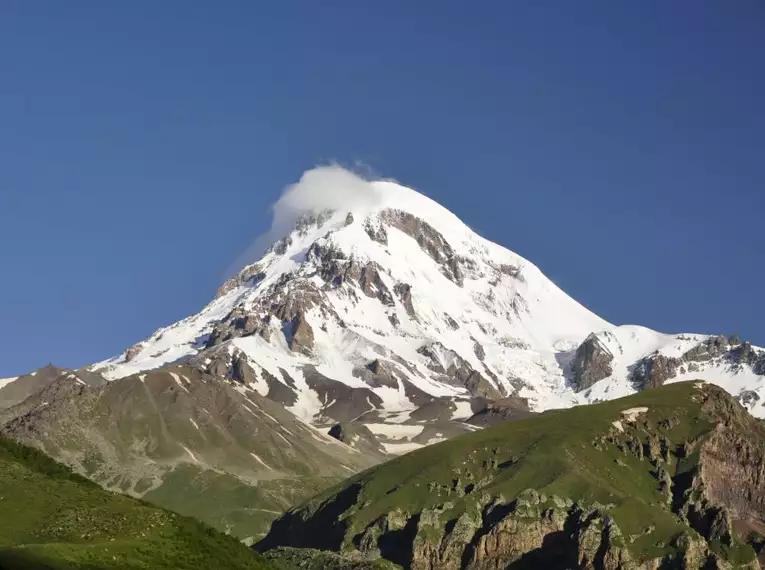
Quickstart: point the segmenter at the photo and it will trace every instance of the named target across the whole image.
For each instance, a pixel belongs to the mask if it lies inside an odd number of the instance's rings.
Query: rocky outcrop
[[[365,296],[378,299],[384,305],[393,306],[393,296],[382,278],[384,270],[379,264],[369,261],[365,263],[353,258],[347,258],[343,252],[320,242],[316,242],[308,249],[307,258],[315,263],[318,273],[326,284],[325,288],[337,289],[349,284],[359,288]]]
[[[244,268],[236,275],[225,282],[217,291],[216,298],[218,298],[226,294],[237,287],[247,284],[254,287],[265,278],[265,273],[261,265],[256,263],[249,265]]]
[[[144,347],[143,343],[137,343],[126,350],[124,356],[124,361],[129,362],[135,358],[143,349]]]
[[[498,399],[503,396],[496,387],[479,372],[473,368],[471,364],[454,351],[445,347],[439,341],[424,345],[418,349],[418,353],[426,357],[426,364],[429,369],[441,375],[440,380],[449,384],[466,388],[472,395],[485,397],[491,399]]]
[[[240,351],[235,351],[231,360],[231,378],[235,381],[246,386],[256,383],[258,379],[257,374],[250,364],[246,355]]]
[[[740,405],[726,398],[710,398],[704,403],[707,410],[719,420],[709,437],[698,445],[700,471],[695,485],[703,490],[703,496],[713,505],[723,506],[732,519],[765,521],[765,429],[762,422],[751,417]],[[709,392],[717,392],[714,388],[708,387]]]
[[[686,362],[705,362],[722,356],[727,352],[729,341],[727,337],[722,335],[711,337],[695,346],[682,355],[682,359]]]
[[[663,385],[666,381],[674,377],[682,361],[679,359],[656,353],[637,362],[633,370],[631,377],[634,384],[640,389],[656,388]]]
[[[425,221],[402,210],[386,209],[380,215],[380,219],[386,224],[401,231],[415,240],[423,251],[439,264],[442,273],[453,282],[462,287],[464,278],[459,258],[445,239],[442,234]]]
[[[589,509],[567,503],[558,497],[548,498],[530,488],[509,505],[492,501],[482,510],[480,501],[477,510],[467,511],[450,520],[447,516],[449,505],[433,509],[426,509],[416,515],[397,509],[382,516],[356,536],[353,541],[364,559],[374,559],[381,556],[411,570],[503,570],[507,568],[573,568],[599,570],[635,570],[640,567],[632,561],[621,532],[613,520],[596,509]]]
[[[227,315],[222,320],[216,324],[209,336],[206,343],[207,348],[213,347],[233,338],[252,335],[261,330],[268,321],[255,312],[249,311],[242,307],[236,307]]]
[[[486,356],[486,353],[484,348],[477,340],[473,339],[473,349],[474,353],[479,360],[483,362]]]
[[[362,291],[367,297],[376,298],[384,304],[382,305],[393,306],[393,297],[381,278],[380,273],[382,269],[378,264],[371,262],[365,265],[362,270],[358,282]]]
[[[372,240],[382,245],[387,246],[388,244],[388,235],[384,225],[378,224],[373,224],[371,220],[367,219],[364,227],[365,231],[370,238]]]
[[[385,560],[363,560],[354,553],[337,553],[313,549],[281,547],[269,551],[264,554],[265,558],[274,564],[276,568],[295,570],[398,570]]]
[[[314,335],[313,330],[306,318],[305,313],[299,312],[286,327],[289,332],[288,339],[288,345],[291,351],[308,355],[312,354],[314,343]]]
[[[595,334],[590,334],[577,349],[572,365],[572,378],[575,391],[579,392],[587,389],[597,382],[610,376],[613,372],[611,364],[614,358],[613,354],[606,348]]]
[[[394,292],[404,307],[407,313],[411,318],[416,319],[416,316],[412,300],[412,286],[406,283],[397,283],[394,287]]]
[[[328,309],[322,292],[312,282],[296,282],[289,279],[288,274],[270,287],[269,292],[259,299],[257,304],[250,306],[239,305],[230,311],[225,317],[215,324],[205,343],[207,349],[218,346],[234,338],[243,337],[257,334],[268,341],[279,321],[293,351],[309,354],[313,344],[313,333],[306,320],[306,313],[316,307],[325,318],[337,319],[337,315]]]
[[[728,357],[731,362],[737,367],[748,366],[755,370],[755,373],[759,373],[758,371],[762,363],[765,362],[765,353],[756,350],[749,342],[745,342],[730,350]]]

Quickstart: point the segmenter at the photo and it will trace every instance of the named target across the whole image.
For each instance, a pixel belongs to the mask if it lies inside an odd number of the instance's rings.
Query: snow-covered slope
[[[621,396],[653,383],[693,377],[718,383],[736,395],[749,389],[758,399],[765,369],[765,357],[760,349],[746,348],[743,362],[736,351],[747,345],[704,335],[665,335],[640,327],[610,325],[568,296],[524,258],[475,234],[452,213],[418,192],[388,181],[368,182],[336,167],[310,170],[278,205],[270,249],[221,287],[218,297],[199,313],[160,330],[122,354],[93,366],[112,379],[176,362],[187,362],[213,373],[230,376],[279,401],[302,418],[315,423],[351,420],[369,411],[412,411],[435,401],[453,401],[452,412],[480,399],[494,399],[512,395],[527,399],[531,409],[541,410]],[[765,407],[752,405],[753,414],[765,415]],[[705,347],[714,343],[713,356]]]
[[[0,388],[1,388],[11,383],[16,380],[17,380],[17,377],[12,377],[10,378],[6,378],[0,379]]]

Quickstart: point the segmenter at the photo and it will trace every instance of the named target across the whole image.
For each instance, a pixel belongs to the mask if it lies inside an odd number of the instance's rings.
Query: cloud
[[[268,233],[276,239],[289,232],[300,217],[306,214],[317,213],[323,210],[361,210],[373,207],[383,199],[380,193],[370,181],[356,173],[337,165],[316,167],[305,172],[297,183],[288,186],[273,207],[273,218],[271,228]]]
[[[318,213],[326,209],[359,212],[372,208],[381,203],[383,198],[379,189],[372,182],[381,178],[372,176],[369,167],[360,166],[369,173],[364,175],[339,165],[317,166],[303,173],[298,182],[288,185],[272,208],[273,215],[271,225],[268,231],[258,237],[255,241],[230,269],[227,276],[231,276],[245,266],[258,260],[272,243],[290,232],[299,218],[304,215]]]

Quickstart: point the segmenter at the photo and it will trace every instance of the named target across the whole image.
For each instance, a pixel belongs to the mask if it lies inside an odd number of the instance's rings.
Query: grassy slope
[[[697,392],[693,383],[678,383],[610,402],[544,413],[536,417],[507,423],[422,449],[360,474],[318,496],[301,507],[304,513],[315,513],[318,518],[336,508],[332,504],[338,494],[359,482],[362,490],[342,516],[347,526],[343,545],[348,546],[351,538],[382,515],[399,508],[412,514],[450,502],[454,504],[441,520],[453,519],[476,503],[485,494],[511,501],[526,489],[532,488],[549,496],[555,495],[585,504],[610,505],[604,511],[613,517],[626,537],[641,535],[650,525],[656,529],[630,543],[629,550],[640,559],[654,558],[670,552],[672,539],[687,529],[668,508],[650,464],[609,444],[598,449],[592,443],[613,430],[612,422],[619,420],[622,411],[633,407],[648,407],[649,411],[639,417],[637,431],[646,430],[667,436],[674,446],[700,437],[712,428],[694,397]],[[675,458],[670,469],[688,468],[688,461],[678,462]],[[669,419],[680,420],[670,426],[661,422]]]
[[[131,498],[106,492],[95,484],[72,473],[40,452],[0,437],[0,569],[98,570],[103,569],[131,570],[220,568],[249,570],[268,569],[272,566],[235,540],[195,521]]]
[[[337,478],[310,477],[286,479],[264,480],[255,485],[244,484],[240,479],[225,473],[217,473],[190,465],[181,465],[166,476],[161,486],[143,496],[144,500],[204,521],[208,524],[243,539],[253,536],[261,537],[267,530],[272,520],[296,503],[327,488],[337,482]]]

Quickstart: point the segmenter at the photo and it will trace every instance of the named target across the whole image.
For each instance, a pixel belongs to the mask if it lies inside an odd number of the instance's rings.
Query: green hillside
[[[273,567],[236,540],[193,520],[164,510],[135,499],[105,491],[95,484],[75,474],[38,451],[0,436],[0,569],[5,570],[106,570],[204,569],[223,568],[230,570],[265,570]]]
[[[700,383],[678,383],[610,402],[556,411],[483,430],[419,450],[356,476],[282,516],[257,548],[264,551],[280,545],[341,552],[350,560],[386,559],[407,568],[427,570],[510,568],[601,568],[609,570],[639,568],[758,568],[753,548],[762,542],[758,533],[765,518],[765,491],[760,483],[765,456],[765,428],[720,388]]]

